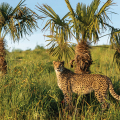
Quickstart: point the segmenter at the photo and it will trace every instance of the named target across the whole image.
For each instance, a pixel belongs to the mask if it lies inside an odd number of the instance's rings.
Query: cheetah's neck
[[[56,70],[56,75],[58,80],[60,78],[61,72],[60,72]]]

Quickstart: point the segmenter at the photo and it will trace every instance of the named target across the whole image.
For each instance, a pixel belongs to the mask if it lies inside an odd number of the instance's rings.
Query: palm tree
[[[74,53],[74,50],[70,41],[67,40],[71,38],[70,29],[69,31],[69,26],[65,19],[67,18],[69,13],[67,13],[61,20],[59,16],[59,15],[55,13],[55,12],[50,6],[43,4],[43,7],[38,4],[38,6],[36,6],[40,12],[45,13],[43,14],[47,17],[51,17],[50,18],[46,23],[43,29],[41,30],[46,30],[50,29],[50,33],[52,34],[48,35],[45,36],[51,39],[47,40],[48,41],[50,42],[46,45],[49,46],[50,46],[49,52],[52,56],[56,56],[58,60],[66,60],[67,63],[70,60]]]
[[[114,63],[114,60],[117,64],[120,72],[120,29],[112,29],[111,36],[110,37],[110,41],[113,47],[116,51],[114,54],[113,61]]]
[[[69,0],[65,0],[65,1],[70,12],[69,16],[71,19],[71,21],[70,21],[72,25],[73,31],[76,35],[76,37],[78,44],[75,49],[75,59],[71,61],[71,65],[73,66],[73,62],[74,60],[76,65],[75,70],[75,72],[80,73],[90,73],[90,72],[89,68],[92,63],[92,60],[91,55],[89,49],[89,44],[85,43],[88,41],[90,41],[96,43],[99,39],[99,34],[101,33],[100,29],[102,30],[107,29],[107,27],[115,29],[113,28],[115,27],[110,26],[108,23],[110,19],[109,18],[107,15],[107,11],[108,11],[110,6],[114,4],[111,0],[107,0],[107,1],[98,11],[98,7],[100,3],[100,0],[93,0],[93,1],[90,5],[86,7],[86,5],[81,3],[82,4],[78,3],[77,5],[75,13],[71,6],[69,2]]]
[[[107,1],[99,10],[98,8],[100,4],[100,0],[93,0],[91,4],[88,6],[84,5],[86,4],[78,3],[76,9],[76,11],[75,12],[70,4],[69,0],[65,0],[67,6],[69,10],[69,12],[65,15],[64,20],[60,18],[50,6],[46,5],[45,5],[38,7],[40,12],[44,13],[47,17],[51,17],[50,18],[43,29],[47,28],[48,25],[50,29],[52,34],[55,33],[53,34],[55,35],[50,38],[53,39],[54,37],[54,42],[59,40],[55,37],[58,33],[60,37],[61,35],[58,30],[57,28],[59,27],[64,29],[63,33],[64,31],[68,31],[67,34],[61,34],[66,36],[71,35],[75,38],[78,44],[77,45],[75,49],[75,59],[71,60],[71,64],[73,67],[73,62],[74,60],[76,65],[75,72],[80,73],[90,73],[90,72],[89,68],[92,63],[92,61],[91,54],[90,54],[88,41],[96,43],[99,39],[99,36],[102,31],[107,29],[108,28],[112,29],[112,33],[115,28],[109,25],[108,23],[110,20],[111,19],[107,16],[107,12],[112,5],[115,4],[111,1],[113,0],[107,0]],[[67,42],[68,41],[68,37],[65,37],[67,38],[63,41]],[[61,50],[57,48],[56,53]],[[61,24],[64,21],[66,23],[65,25]],[[54,26],[57,26],[56,30],[52,28],[54,28]],[[68,18],[70,19],[67,19]],[[60,42],[61,44],[61,41]],[[50,43],[51,45],[51,42]],[[58,44],[57,45],[58,47]]]
[[[25,0],[23,1],[21,0],[18,4],[14,9],[7,3],[1,3],[0,8],[0,69],[1,73],[5,74],[7,71],[7,64],[5,58],[5,54],[4,39],[7,34],[9,34],[11,38],[15,43],[16,39],[18,42],[23,36],[24,35],[32,33],[32,29],[36,29],[37,25],[36,19],[37,15],[36,13],[35,13],[30,9],[24,6],[23,4],[25,1]]]

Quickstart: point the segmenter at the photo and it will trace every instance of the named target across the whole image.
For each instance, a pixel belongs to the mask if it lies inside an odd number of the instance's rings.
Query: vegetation
[[[77,108],[77,112],[74,111],[72,117],[68,116],[64,109],[64,98],[63,94],[57,85],[57,81],[55,73],[53,67],[52,61],[57,59],[57,58],[49,56],[49,54],[46,50],[42,48],[43,49],[35,49],[31,51],[12,52],[6,55],[6,59],[8,66],[8,73],[0,79],[0,119],[3,120],[23,120],[21,119],[30,120],[42,120],[46,119],[55,120],[59,119],[66,120],[67,118],[77,120],[90,120],[94,119],[96,120],[100,119],[111,120],[119,120],[120,116],[120,102],[116,100],[110,95],[109,96],[110,101],[111,105],[110,109],[106,111],[101,116],[100,112],[101,108],[99,103],[95,97],[94,98],[94,93],[78,97],[76,94],[73,94],[73,103]],[[109,46],[97,46],[90,49],[93,61],[94,61],[90,68],[91,72],[97,74],[95,73],[106,75],[111,78],[116,93],[120,94],[120,78],[119,69],[117,65],[113,62],[113,58],[115,51],[114,49],[110,49]],[[65,64],[66,67],[69,68],[68,64]]]
[[[119,60],[120,53],[118,48],[119,44],[119,38],[120,30],[113,27],[108,24],[109,18],[107,15],[107,10],[108,12],[110,6],[114,4],[112,0],[108,0],[98,11],[98,7],[100,3],[100,0],[95,0],[88,6],[78,3],[75,12],[69,2],[69,0],[65,0],[67,6],[70,11],[61,19],[50,6],[46,5],[40,6],[39,4],[37,7],[39,11],[43,13],[50,18],[45,25],[44,30],[50,28],[51,34],[46,36],[50,38],[48,46],[50,45],[50,49],[45,51],[44,47],[37,45],[34,50],[28,49],[25,51],[18,49],[11,52],[5,51],[4,37],[9,34],[14,42],[20,40],[24,35],[32,33],[32,29],[36,29],[37,25],[36,18],[38,17],[35,12],[28,8],[23,5],[25,0],[21,0],[15,8],[12,8],[9,4],[5,3],[0,3],[0,71],[3,73],[8,73],[6,75],[0,77],[0,119],[8,120],[9,119],[21,120],[22,119],[28,120],[51,119],[74,119],[72,120],[79,119],[87,120],[95,119],[118,120],[120,117],[120,102],[115,99],[109,95],[111,105],[109,110],[106,111],[102,114],[100,114],[100,105],[94,96],[94,94],[86,95],[77,97],[77,95],[73,93],[73,102],[75,106],[75,109],[70,117],[65,111],[64,106],[64,98],[63,94],[57,85],[57,81],[52,62],[54,60],[65,60],[67,64],[70,58],[71,59],[81,58],[77,61],[81,63],[84,62],[83,66],[85,66],[88,60],[91,62],[87,65],[90,70],[91,74],[96,73],[105,75],[111,78],[114,87],[116,92],[120,94],[120,82],[119,67],[116,65],[120,65]],[[79,48],[81,48],[81,41],[86,43],[86,41],[96,42],[98,39],[101,32],[100,28],[105,29],[108,27],[111,31],[111,36],[110,41],[116,46],[117,50],[113,49],[109,49],[109,46],[92,47],[88,50],[89,46],[84,44],[83,48],[86,46],[86,49],[82,49],[79,51]],[[74,47],[70,40],[72,35],[78,42],[78,47]],[[79,57],[81,54],[81,50],[87,50],[88,55],[85,60],[84,57]],[[80,52],[76,53],[76,57],[74,58],[74,51],[78,51]],[[70,68],[70,65],[66,64],[66,67]],[[82,55],[85,56],[85,55],[83,51]],[[93,58],[93,63],[91,66],[92,60]],[[49,53],[53,55],[49,56]],[[85,70],[89,71],[87,68]],[[6,56],[6,52],[8,53]],[[115,58],[113,61],[113,57]]]

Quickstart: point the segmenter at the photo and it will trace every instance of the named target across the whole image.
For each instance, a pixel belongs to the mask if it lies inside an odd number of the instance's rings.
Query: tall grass
[[[111,103],[110,109],[104,112],[104,114],[100,114],[100,104],[95,97],[93,92],[92,94],[81,96],[78,97],[76,94],[73,94],[73,102],[75,109],[70,117],[65,111],[64,104],[64,97],[62,92],[57,85],[57,79],[53,68],[52,61],[56,59],[49,56],[47,52],[39,47],[32,51],[11,52],[6,57],[8,65],[8,72],[5,76],[0,78],[0,119],[3,120],[44,120],[49,119],[54,120],[52,119],[59,120],[71,119],[86,120],[97,120],[101,119],[110,120],[119,120],[120,116],[120,102],[116,100],[109,94],[110,103]],[[94,63],[91,68],[92,73],[104,74],[111,78],[115,91],[120,95],[120,77],[119,70],[116,64],[112,63],[113,55],[115,51],[106,47],[102,46],[102,47],[91,47],[92,58]]]

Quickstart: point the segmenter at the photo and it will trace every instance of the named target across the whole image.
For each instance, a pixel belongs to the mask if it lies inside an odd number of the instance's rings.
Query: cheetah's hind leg
[[[110,106],[108,102],[107,92],[103,92],[105,93],[101,92],[101,90],[98,91],[95,91],[95,95],[97,99],[99,102],[100,103],[101,103],[102,114],[107,108],[108,110]]]

